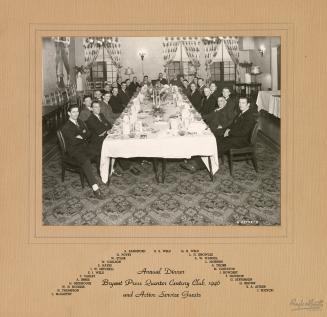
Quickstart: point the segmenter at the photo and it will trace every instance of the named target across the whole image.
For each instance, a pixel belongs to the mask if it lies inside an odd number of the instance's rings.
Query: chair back
[[[257,136],[259,128],[259,122],[256,122],[253,128],[250,139],[250,143],[251,145],[255,145],[257,140]]]
[[[57,130],[57,136],[59,143],[62,155],[66,154],[67,150],[66,152],[66,147],[64,138],[61,130],[59,130],[61,129]]]

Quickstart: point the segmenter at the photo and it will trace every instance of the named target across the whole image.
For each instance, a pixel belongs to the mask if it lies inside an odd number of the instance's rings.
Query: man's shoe
[[[135,175],[139,175],[140,173],[140,169],[139,171],[136,167],[132,167],[130,170],[130,172],[134,174]]]
[[[94,196],[98,199],[102,200],[105,199],[105,198],[100,190],[101,189],[97,189],[99,190],[93,191]]]
[[[119,170],[115,170],[113,173],[113,175],[118,177],[122,177],[123,175]]]
[[[190,163],[181,163],[180,165],[182,168],[187,170],[191,172],[191,173],[195,173],[197,170],[197,168],[193,165]]]

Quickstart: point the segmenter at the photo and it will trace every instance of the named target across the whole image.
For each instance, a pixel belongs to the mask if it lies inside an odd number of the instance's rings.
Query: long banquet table
[[[100,173],[103,183],[108,183],[110,173],[112,173],[115,158],[131,158],[138,157],[161,158],[190,158],[193,156],[200,156],[209,171],[213,175],[219,170],[218,155],[216,141],[215,137],[203,121],[200,115],[192,106],[188,99],[179,93],[177,94],[179,101],[173,100],[173,95],[170,91],[166,100],[155,111],[152,99],[143,97],[141,92],[136,98],[140,100],[132,99],[121,115],[116,121],[113,127],[109,132],[103,143],[101,155],[100,168]],[[137,114],[137,120],[142,122],[142,132],[134,132],[124,135],[123,130],[123,122],[125,117],[131,113],[133,105],[137,100],[139,104],[139,110]],[[191,121],[187,130],[180,126],[179,130],[172,130],[170,124],[172,119],[180,120],[182,110],[186,108],[190,109],[191,117]]]

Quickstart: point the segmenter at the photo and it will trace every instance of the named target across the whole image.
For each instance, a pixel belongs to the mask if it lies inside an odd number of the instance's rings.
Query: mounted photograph
[[[217,36],[199,37],[190,36],[174,37],[42,37],[42,222],[45,226],[281,226],[281,150],[280,124],[281,116],[281,38],[270,36]]]

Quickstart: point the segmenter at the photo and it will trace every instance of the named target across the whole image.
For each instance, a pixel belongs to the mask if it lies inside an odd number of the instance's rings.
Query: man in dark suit
[[[168,82],[164,77],[163,79],[163,74],[161,73],[159,73],[158,80],[159,81],[161,85],[165,85],[169,83]]]
[[[91,108],[92,100],[91,96],[86,95],[83,99],[83,104],[82,109],[79,115],[79,119],[83,121],[84,122],[88,119],[91,113]]]
[[[179,86],[179,82],[178,77],[176,73],[174,73],[173,77],[174,78],[170,80],[170,84],[173,86]]]
[[[130,96],[133,96],[136,91],[138,87],[140,87],[139,83],[137,81],[137,77],[133,77],[133,81],[130,84],[128,88]]]
[[[116,87],[114,87],[112,91],[112,95],[109,101],[109,103],[111,107],[114,114],[121,114],[124,109],[124,105],[123,105],[120,97],[118,93],[118,88]]]
[[[239,108],[237,103],[236,98],[234,98],[231,94],[231,92],[229,88],[228,87],[224,87],[222,90],[222,94],[225,99],[226,99],[227,103],[227,107],[230,108],[231,108],[237,113],[239,112]]]
[[[121,98],[121,103],[122,103],[125,108],[128,103],[130,99],[130,98],[129,94],[127,90],[127,86],[126,82],[122,82],[121,86],[121,90],[119,92],[120,100]]]
[[[198,78],[198,90],[199,92],[203,97],[205,85],[203,78]]]
[[[200,110],[201,102],[202,98],[200,94],[196,88],[196,85],[193,81],[190,85],[190,93],[188,97],[194,108],[198,111]]]
[[[211,92],[211,95],[216,101],[219,95],[217,88],[217,85],[213,82],[212,82],[209,87]]]
[[[213,130],[214,136],[215,134],[218,150],[218,155],[220,157],[230,149],[233,148],[240,148],[249,145],[250,141],[250,135],[255,124],[255,119],[252,111],[248,111],[250,106],[246,97],[241,97],[239,102],[240,114],[236,117],[231,125],[225,131],[223,135],[217,130]],[[186,163],[182,163],[181,167],[188,170],[193,173],[201,169],[205,168],[204,165],[199,156],[195,156]]]
[[[183,85],[182,89],[183,93],[187,96],[189,96],[190,92],[189,84],[187,80],[188,79],[184,79],[183,81]]]
[[[200,114],[204,117],[210,113],[212,111],[216,109],[216,101],[212,95],[211,97],[211,93],[209,88],[207,87],[205,87],[203,93],[204,91],[204,96],[202,99],[200,110]]]
[[[91,187],[96,198],[100,199],[104,198],[100,190],[92,171],[91,160],[97,158],[97,152],[94,146],[88,142],[88,140],[91,134],[86,125],[83,121],[78,118],[79,114],[78,105],[69,105],[68,111],[69,119],[63,127],[62,132],[64,139],[68,155],[74,159],[81,167]]]
[[[218,107],[207,115],[204,119],[207,124],[211,130],[215,135],[223,135],[225,131],[225,130],[233,121],[236,115],[234,108],[228,107],[227,108],[227,103],[226,99],[222,96],[218,96],[217,101]]]
[[[95,90],[94,93],[94,99],[99,101],[103,100],[100,98],[102,98],[102,94],[101,90]]]
[[[100,111],[104,116],[108,122],[109,122],[112,126],[117,118],[118,118],[119,114],[113,114],[113,112],[110,104],[109,103],[111,96],[110,92],[105,92],[103,95],[102,101],[100,103]]]
[[[92,112],[86,122],[87,126],[89,129],[91,133],[91,142],[94,146],[99,156],[101,155],[102,143],[106,136],[108,131],[110,130],[112,126],[109,122],[105,117],[103,113],[99,112],[101,111],[100,105],[98,101],[93,101],[91,105]]]
[[[246,96],[239,99],[239,106],[240,112],[235,118],[232,124],[225,131],[223,136],[219,135],[218,133],[214,133],[216,137],[218,150],[218,155],[221,156],[225,153],[232,148],[241,148],[250,144],[250,135],[252,131],[255,124],[255,118],[252,111],[249,112],[250,104]]]

